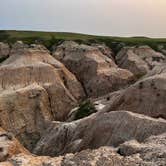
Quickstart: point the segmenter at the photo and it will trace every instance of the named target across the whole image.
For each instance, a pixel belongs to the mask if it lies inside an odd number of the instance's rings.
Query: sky
[[[75,32],[82,33],[99,35],[120,36],[136,36],[159,37],[166,37],[166,0],[0,0],[0,29],[3,30],[7,29],[14,30],[38,30],[47,31],[70,32]]]

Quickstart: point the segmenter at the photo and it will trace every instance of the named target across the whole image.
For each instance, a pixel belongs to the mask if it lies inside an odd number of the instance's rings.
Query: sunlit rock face
[[[8,150],[4,152],[8,152],[12,149],[12,153],[5,159],[6,161],[1,160],[0,166],[16,166],[14,165],[21,166],[41,166],[45,165],[58,166],[71,166],[76,165],[80,166],[85,165],[94,166],[94,164],[97,166],[105,165],[106,166],[113,166],[117,165],[124,166],[139,166],[137,165],[146,166],[155,166],[160,165],[164,166],[166,163],[165,159],[166,157],[166,143],[165,145],[166,137],[166,133],[164,133],[156,136],[152,136],[146,139],[141,143],[135,140],[131,140],[122,144],[116,148],[113,148],[109,146],[100,147],[93,150],[91,149],[84,150],[80,152],[76,153],[70,153],[63,156],[56,157],[40,156],[35,156],[31,154],[21,146],[18,147],[18,142],[13,145],[13,141],[9,140],[9,135],[4,134],[0,136],[0,143],[4,142],[3,143],[3,148],[5,147]],[[0,156],[3,157],[2,152],[0,152]],[[17,150],[14,148],[17,147]],[[2,147],[1,143],[0,146]]]
[[[53,52],[53,56],[58,60],[65,64],[65,65],[71,72],[75,74],[78,79],[82,84],[88,96],[94,97],[98,97],[103,95],[109,92],[114,91],[118,89],[123,88],[129,84],[134,80],[133,74],[127,70],[119,68],[118,67],[115,63],[109,56],[112,56],[107,52],[105,50],[105,54],[108,54],[108,55],[103,55],[104,51],[100,51],[100,50],[99,46],[90,46],[81,44],[81,45],[78,44],[74,42],[68,41],[67,41],[58,46],[57,49]]]
[[[63,64],[54,59],[44,47],[39,45],[33,45],[29,46],[24,44],[21,42],[17,42],[13,47],[11,51],[10,57],[0,65],[0,124],[5,130],[13,132],[21,141],[27,147],[31,149],[41,136],[46,127],[48,122],[52,120],[65,120],[66,116],[71,109],[76,106],[78,101],[84,97],[84,92],[82,87],[73,74],[66,69]]]

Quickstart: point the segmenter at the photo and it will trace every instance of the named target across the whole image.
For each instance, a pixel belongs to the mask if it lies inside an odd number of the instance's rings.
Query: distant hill
[[[38,42],[44,44],[47,48],[51,48],[52,45],[60,42],[66,40],[73,40],[82,43],[100,43],[102,42],[116,51],[117,47],[117,45],[121,44],[124,45],[148,45],[154,49],[157,49],[157,46],[161,44],[164,45],[166,45],[166,38],[149,38],[141,36],[142,37],[120,37],[102,36],[98,36],[83,34],[76,33],[58,32],[50,32],[30,31],[26,31],[4,30],[0,30],[0,41],[11,43],[12,43],[18,40],[22,40],[24,42],[29,44]]]

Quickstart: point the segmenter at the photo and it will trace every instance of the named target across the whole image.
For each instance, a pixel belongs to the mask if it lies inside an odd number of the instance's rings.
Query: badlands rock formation
[[[40,137],[46,126],[47,121],[56,120],[64,120],[69,111],[75,106],[77,105],[77,101],[84,97],[84,93],[80,83],[77,80],[74,75],[67,70],[64,65],[59,62],[52,57],[46,49],[41,46],[32,45],[30,46],[25,45],[19,42],[14,45],[11,51],[10,57],[0,65],[0,124],[5,130],[13,132],[21,141],[27,147],[31,149],[36,142]]]
[[[166,166],[166,160],[166,59],[164,55],[153,50],[149,47],[145,46],[123,48],[117,55],[110,50],[106,45],[94,44],[87,45],[66,41],[55,48],[51,55],[49,51],[42,45],[27,45],[20,42],[15,43],[11,48],[6,44],[0,42],[0,59],[4,60],[0,65],[0,166]],[[78,105],[82,105],[86,101],[92,102],[91,107],[87,103],[86,107],[77,109]],[[96,109],[93,114],[87,117],[81,115],[90,115],[86,111],[91,108]],[[74,114],[78,113],[85,118],[75,121]],[[72,118],[67,122],[71,110],[75,110]]]
[[[56,51],[53,52],[53,56],[58,60],[64,63],[69,70],[73,73],[75,74],[78,79],[82,84],[88,96],[94,97],[98,97],[107,93],[110,92],[123,88],[133,81],[133,74],[127,70],[119,68],[118,67],[111,58],[110,59],[108,55],[105,55],[100,51],[99,46],[89,46],[81,44],[81,45],[78,44],[74,42],[67,41],[58,46],[56,50]]]
[[[118,64],[121,68],[127,69],[133,73],[137,78],[139,78],[144,75],[150,70],[151,70],[157,65],[159,65],[166,59],[164,55],[160,53],[155,51],[148,46],[140,46],[138,47],[126,47],[121,50],[116,57],[116,60]]]

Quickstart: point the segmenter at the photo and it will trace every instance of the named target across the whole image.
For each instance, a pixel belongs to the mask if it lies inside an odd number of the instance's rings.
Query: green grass
[[[13,43],[18,40],[21,40],[26,43],[29,44],[36,42],[36,41],[43,44],[48,48],[51,48],[51,46],[65,40],[71,40],[76,41],[82,43],[90,43],[92,42],[101,43],[101,42],[106,44],[106,45],[110,47],[116,52],[121,48],[121,44],[120,46],[119,43],[123,43],[123,44],[131,46],[136,45],[148,45],[154,49],[157,50],[158,45],[160,44],[164,44],[166,48],[166,38],[157,38],[137,37],[120,37],[98,36],[82,34],[75,33],[57,32],[47,32],[27,31],[14,31],[10,30],[8,31],[0,31],[0,41],[11,43]]]

